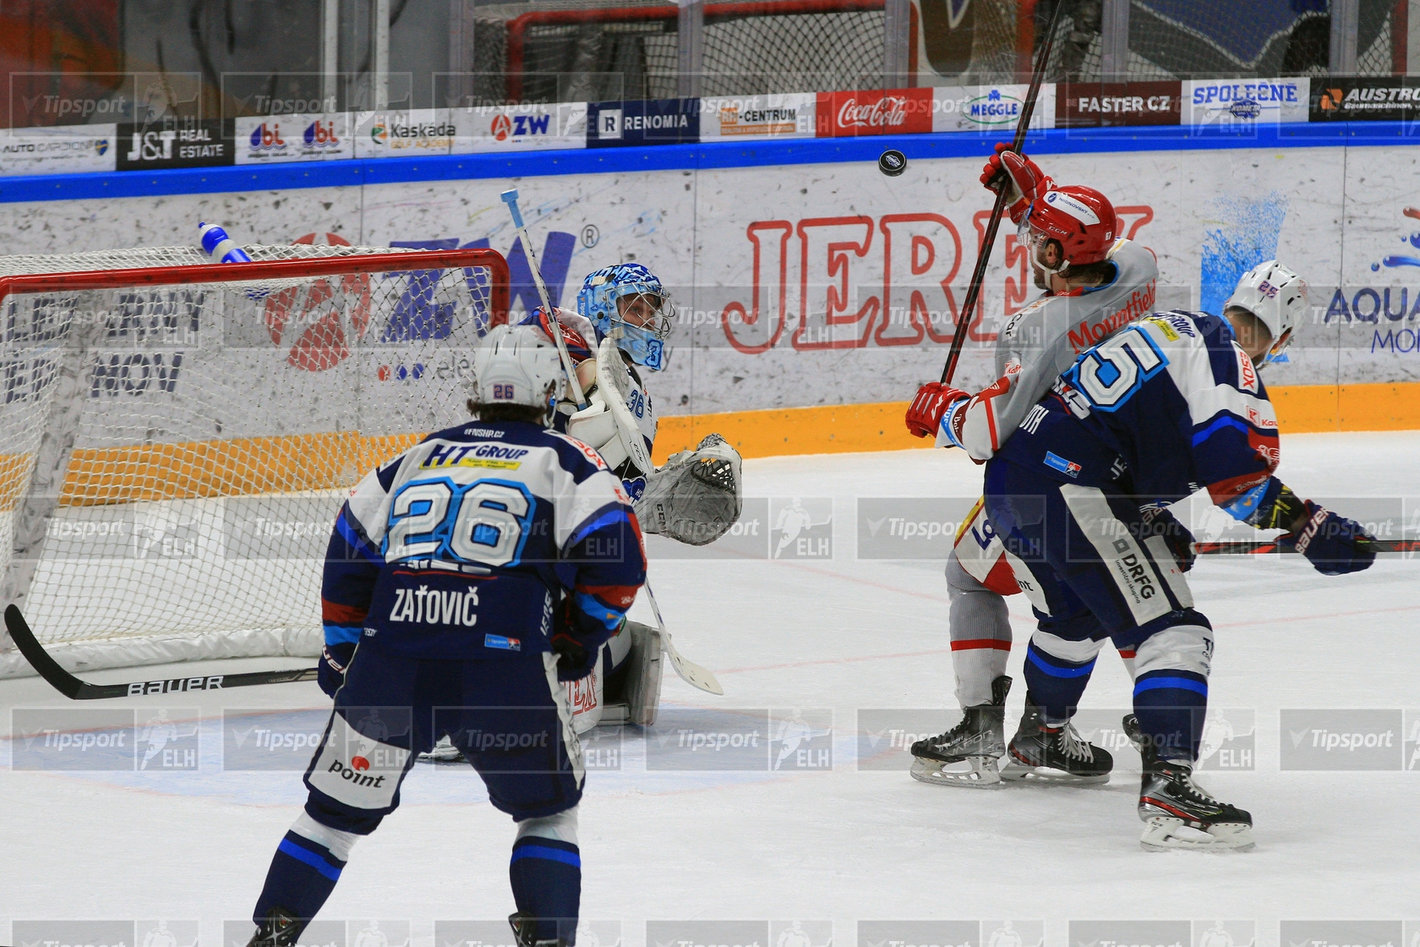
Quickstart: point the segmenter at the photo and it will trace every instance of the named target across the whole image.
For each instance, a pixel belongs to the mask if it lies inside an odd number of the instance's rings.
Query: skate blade
[[[1171,851],[1184,850],[1207,851],[1247,851],[1255,847],[1250,825],[1238,823],[1220,823],[1201,828],[1174,817],[1155,816],[1145,820],[1145,827],[1140,839],[1141,848],[1152,851]]]
[[[1012,759],[1000,772],[1001,779],[1010,782],[1023,782],[1027,781],[1050,785],[1066,785],[1087,786],[1106,784],[1109,780],[1111,774],[1107,773],[1097,775],[1083,776],[1052,768],[1031,766]]]
[[[462,754],[457,748],[449,747],[437,747],[429,752],[419,754],[416,759],[419,763],[452,764],[465,762]]]
[[[915,779],[926,784],[969,788],[988,789],[1000,788],[1001,780],[997,760],[990,757],[964,757],[956,762],[945,762],[915,757],[909,774]],[[947,769],[948,766],[967,768]]]

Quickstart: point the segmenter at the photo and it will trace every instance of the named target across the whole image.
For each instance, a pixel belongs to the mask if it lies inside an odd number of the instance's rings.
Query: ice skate
[[[1023,780],[1029,777],[1066,784],[1091,785],[1107,782],[1112,768],[1112,756],[1104,749],[1084,741],[1069,722],[1059,727],[1045,724],[1040,708],[1028,703],[1017,732],[1007,750],[1007,765],[1001,772],[1002,780]]]
[[[296,944],[299,936],[304,927],[299,920],[280,908],[273,908],[265,920],[258,924],[256,931],[246,947],[291,947]]]
[[[535,939],[534,930],[536,926],[536,920],[530,916],[519,913],[513,913],[508,919],[515,936],[518,947],[566,947],[567,941],[561,938],[539,940]]]
[[[1006,749],[1004,739],[1004,703],[1011,684],[1011,677],[999,676],[992,682],[992,702],[964,708],[962,721],[942,734],[916,741],[910,749],[914,758],[910,773],[913,778],[929,784],[984,788],[998,787],[1001,782],[998,760]]]
[[[1138,813],[1146,825],[1140,839],[1142,847],[1151,850],[1247,850],[1253,847],[1251,813],[1215,799],[1194,782],[1189,764],[1155,759],[1147,763],[1142,777]]]
[[[462,762],[464,758],[460,750],[452,744],[451,738],[445,734],[429,752],[418,754],[417,762],[450,763]]]

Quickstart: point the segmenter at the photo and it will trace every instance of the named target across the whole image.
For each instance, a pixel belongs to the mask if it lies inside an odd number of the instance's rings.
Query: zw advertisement
[[[516,105],[481,107],[450,110],[456,134],[453,153],[473,153],[578,148],[585,147],[587,132],[587,106],[583,103],[552,105],[527,103]]]

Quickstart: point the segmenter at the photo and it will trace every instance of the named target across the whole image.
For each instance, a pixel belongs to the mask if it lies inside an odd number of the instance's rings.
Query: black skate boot
[[[1160,759],[1147,736],[1141,733],[1136,719],[1131,714],[1124,720],[1126,732],[1141,754],[1144,764],[1138,808],[1139,818],[1145,822],[1140,845],[1149,850],[1193,849],[1198,850],[1247,850],[1253,847],[1251,813],[1214,799],[1193,780],[1191,764]]]
[[[258,924],[256,931],[246,947],[291,947],[295,945],[300,934],[305,927],[304,923],[281,908],[272,908],[265,920]]]
[[[1013,679],[1003,675],[992,681],[992,702],[964,708],[962,720],[953,728],[941,734],[916,741],[910,749],[914,759],[910,773],[913,778],[926,783],[981,788],[998,787],[1001,781],[998,759],[1005,752],[1004,731],[1004,703]]]
[[[1084,741],[1069,723],[1059,726],[1050,726],[1045,723],[1041,709],[1030,702],[1028,697],[1028,702],[1016,734],[1011,740],[1007,753],[1007,764],[1000,774],[1003,780],[1020,780],[1033,777],[1064,783],[1089,785],[1107,782],[1112,768],[1112,756],[1107,750]]]
[[[535,938],[536,920],[528,915],[516,912],[509,916],[509,923],[515,935],[516,943],[521,947],[566,947],[568,940],[561,938],[539,940]]]

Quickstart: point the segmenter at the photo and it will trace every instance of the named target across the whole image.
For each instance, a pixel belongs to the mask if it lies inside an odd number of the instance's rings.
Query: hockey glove
[[[943,418],[954,402],[972,397],[969,393],[940,383],[930,382],[920,387],[905,416],[906,426],[910,433],[918,437],[935,437]]]
[[[1364,570],[1374,562],[1375,556],[1373,545],[1374,539],[1358,522],[1339,516],[1309,500],[1304,501],[1309,518],[1298,530],[1278,538],[1279,545],[1291,547],[1306,557],[1317,571],[1327,575],[1340,575]]]
[[[1053,182],[1032,160],[1021,154],[1011,151],[1007,143],[997,143],[995,153],[987,160],[980,178],[982,184],[994,193],[998,193],[1005,188],[1007,210],[1013,223],[1020,225],[1031,202],[1051,187]]]
[[[563,601],[556,619],[556,627],[551,638],[551,649],[557,656],[558,681],[565,682],[583,679],[593,671],[602,645],[612,637],[613,633],[574,607],[570,597]]]
[[[346,670],[356,649],[356,644],[351,642],[332,645],[328,644],[324,646],[317,665],[319,687],[329,696],[333,697],[344,682]]]
[[[1181,571],[1186,572],[1190,570],[1194,563],[1196,555],[1193,549],[1195,538],[1189,529],[1168,509],[1159,507],[1151,507],[1140,511],[1144,518],[1144,531],[1141,537],[1158,536],[1162,538],[1178,564]]]

